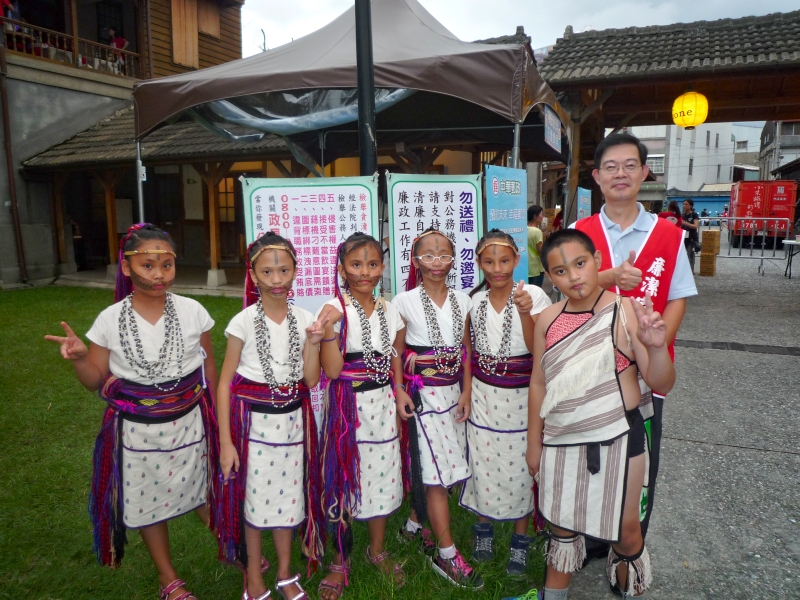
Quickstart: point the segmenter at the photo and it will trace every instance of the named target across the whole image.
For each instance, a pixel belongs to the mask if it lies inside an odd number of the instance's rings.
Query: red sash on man
[[[683,244],[683,231],[672,223],[664,219],[655,219],[643,245],[637,251],[633,266],[642,271],[642,283],[632,290],[625,291],[613,286],[610,290],[644,303],[646,293],[650,293],[654,309],[663,315],[668,299],[671,282]],[[651,404],[639,407],[644,419],[647,439],[647,455],[649,467],[642,491],[640,507],[640,518],[642,526],[642,536],[646,535],[653,506],[655,484],[659,468],[662,427],[662,416],[664,395],[653,391]],[[617,267],[605,225],[599,213],[575,222],[575,228],[588,234],[602,255],[601,271]],[[674,363],[674,340],[667,348]]]
[[[636,251],[636,258],[633,266],[642,271],[642,283],[631,291],[620,290],[615,286],[609,289],[624,296],[634,298],[644,303],[645,293],[650,292],[654,310],[662,314],[667,304],[670,286],[680,251],[683,247],[683,231],[673,224],[663,219],[655,219],[642,247]],[[575,228],[588,234],[602,255],[601,271],[617,267],[605,226],[599,213],[575,222]],[[674,362],[674,340],[667,348]]]

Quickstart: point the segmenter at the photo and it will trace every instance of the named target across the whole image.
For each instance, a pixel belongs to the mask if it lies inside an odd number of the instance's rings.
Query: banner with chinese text
[[[496,228],[502,230],[513,237],[520,251],[520,262],[514,270],[514,277],[516,281],[524,280],[527,284],[528,278],[527,221],[527,171],[497,166],[486,165],[486,203],[487,231]]]
[[[371,177],[305,179],[256,178],[242,179],[246,237],[248,245],[266,231],[272,231],[290,240],[297,251],[297,275],[289,302],[314,313],[334,295],[333,280],[337,262],[336,251],[339,244],[357,230],[378,237],[377,180]],[[322,417],[323,391],[318,385],[311,392],[312,406],[319,426]]]
[[[480,280],[474,258],[474,249],[482,234],[481,197],[481,175],[423,175],[387,174],[391,245],[392,294],[404,291],[410,268],[411,248],[414,239],[427,228],[432,227],[438,228],[454,242],[456,250],[455,265],[448,278],[448,285],[466,292],[470,291]]]
[[[336,250],[339,244],[357,230],[378,237],[377,181],[370,177],[341,178],[283,179],[252,178],[243,180],[244,209],[247,245],[266,231],[272,231],[290,240],[297,250],[298,270],[293,291],[293,302],[298,306],[314,312],[334,295],[333,276],[336,271]]]

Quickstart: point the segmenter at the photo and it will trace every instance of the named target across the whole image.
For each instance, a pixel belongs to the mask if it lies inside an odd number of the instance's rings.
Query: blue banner
[[[577,198],[578,202],[577,209],[577,220],[581,219],[591,215],[591,190],[578,187],[577,190]]]
[[[514,271],[515,281],[524,280],[527,284],[528,278],[527,225],[527,172],[524,170],[486,165],[486,200],[487,230],[497,228],[511,235],[521,251],[519,264]]]

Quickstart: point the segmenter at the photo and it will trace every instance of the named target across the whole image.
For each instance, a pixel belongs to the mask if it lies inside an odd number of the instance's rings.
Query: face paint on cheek
[[[139,276],[131,266],[130,273],[131,271],[131,279],[135,287],[145,291],[152,291],[157,283],[144,277]],[[169,290],[174,280],[164,280],[159,282],[163,287],[163,291]]]

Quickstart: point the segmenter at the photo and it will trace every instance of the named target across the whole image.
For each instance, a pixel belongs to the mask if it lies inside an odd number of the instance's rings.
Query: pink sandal
[[[300,575],[298,574],[290,578],[276,581],[276,586],[277,590],[283,598],[285,600],[309,600],[308,596],[299,583]],[[282,588],[294,584],[295,584],[300,591],[298,594],[291,598],[287,597]]]
[[[242,596],[242,600],[267,600],[270,596],[271,593],[269,589],[266,590],[265,593],[257,597],[250,596],[245,588]]]
[[[366,549],[366,559],[382,573],[386,575],[391,575],[379,566],[379,565],[390,557],[389,551],[387,550],[374,557],[370,555],[369,546]],[[402,563],[394,562],[391,576],[397,589],[402,588],[406,582],[406,577],[401,564]]]
[[[336,600],[340,600],[342,598],[344,587],[344,583],[334,583],[326,578],[324,578],[320,583],[318,587],[318,593],[321,597],[322,590],[328,590],[334,592],[337,596]],[[344,574],[346,578],[350,569],[348,566],[340,565],[336,565],[335,563],[331,563],[328,567],[328,572]]]
[[[177,579],[165,587],[159,586],[159,600],[169,600],[169,596],[181,587],[185,587],[186,583],[182,579]],[[197,600],[197,598],[190,592],[185,592],[170,600]]]

